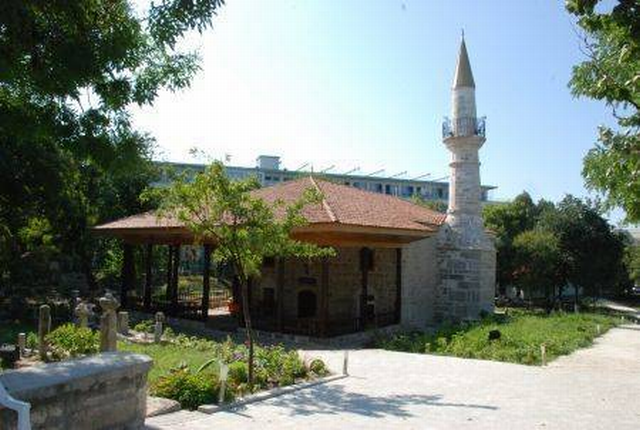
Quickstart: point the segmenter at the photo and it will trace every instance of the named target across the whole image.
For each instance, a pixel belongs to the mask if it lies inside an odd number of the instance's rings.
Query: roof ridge
[[[309,178],[311,182],[314,186],[318,192],[322,194],[322,205],[332,222],[339,222],[339,221],[333,210],[325,198],[324,194],[322,190],[318,184],[310,174]]]

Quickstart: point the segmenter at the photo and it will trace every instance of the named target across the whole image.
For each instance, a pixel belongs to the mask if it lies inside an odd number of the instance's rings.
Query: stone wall
[[[459,234],[445,225],[438,234],[437,253],[438,277],[436,293],[436,303],[434,316],[436,323],[461,321],[478,319],[482,312],[492,312],[494,307],[496,254],[492,238],[485,234],[482,241],[482,246],[469,246],[467,242],[461,238]]]
[[[143,428],[146,411],[147,375],[152,363],[148,356],[128,353],[103,353],[82,359],[47,364],[6,372],[0,375],[0,381],[14,398],[31,403],[31,421],[33,430],[138,429]],[[12,411],[0,407],[0,429],[7,430],[16,428],[16,414]]]
[[[355,319],[359,314],[359,296],[361,292],[360,248],[336,248],[337,255],[329,259],[328,268],[328,319],[333,320]],[[305,260],[301,259],[289,259],[285,261],[284,278],[284,318],[296,318],[298,314],[298,295],[301,291],[308,290],[316,293],[319,305],[322,270],[322,263],[320,259]],[[374,296],[376,313],[379,314],[393,312],[395,308],[396,282],[396,249],[375,248],[374,253],[374,265],[368,276],[368,293]],[[264,295],[264,288],[273,288],[276,293],[278,263],[263,269],[261,278],[253,283],[252,306],[259,314]]]
[[[403,248],[402,261],[402,305],[401,322],[404,327],[420,329],[432,324],[434,320],[434,311],[436,276],[436,238],[428,238],[408,244]]]

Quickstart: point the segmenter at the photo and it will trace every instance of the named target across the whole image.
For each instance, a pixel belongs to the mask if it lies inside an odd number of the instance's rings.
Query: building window
[[[298,318],[312,318],[316,316],[317,306],[317,298],[315,293],[311,291],[307,290],[303,290],[298,293]]]
[[[438,188],[437,191],[437,197],[441,199],[444,197],[444,192],[442,188]]]
[[[377,182],[375,191],[379,193],[382,193],[383,191],[383,187],[382,183],[378,183]]]

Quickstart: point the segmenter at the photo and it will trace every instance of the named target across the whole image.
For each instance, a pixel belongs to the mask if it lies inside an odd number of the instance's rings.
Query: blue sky
[[[160,160],[195,161],[187,151],[195,146],[220,159],[230,153],[232,165],[252,165],[258,154],[280,155],[289,170],[310,161],[316,171],[334,164],[336,173],[358,167],[365,173],[384,168],[389,175],[408,170],[407,178],[429,172],[435,178],[447,175],[449,155],[440,140],[441,120],[450,112],[450,90],[462,27],[465,34],[477,88],[478,114],[487,116],[487,141],[481,152],[482,183],[498,186],[492,197],[506,200],[526,189],[536,198],[559,200],[565,193],[586,196],[580,171],[584,154],[595,143],[598,124],[613,124],[608,109],[599,102],[573,98],[567,86],[573,65],[582,60],[576,29],[561,0],[493,1],[449,0],[445,1],[417,0],[282,1],[229,0],[214,20],[214,29],[188,39],[185,46],[201,50],[203,68],[187,91],[162,94],[153,106],[134,110],[134,123],[157,138]]]

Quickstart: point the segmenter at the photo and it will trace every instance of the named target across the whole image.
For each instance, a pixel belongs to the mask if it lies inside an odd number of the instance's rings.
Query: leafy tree
[[[534,228],[540,210],[528,193],[523,192],[510,203],[486,205],[483,211],[483,216],[485,227],[493,232],[496,236],[497,264],[497,280],[499,285],[506,286],[514,283],[514,273],[518,267],[513,246],[513,241],[519,234]]]
[[[7,0],[0,3],[0,248],[0,282],[12,284],[23,282],[18,270],[25,267],[24,257],[31,247],[44,240],[34,237],[33,220],[45,220],[50,227],[45,234],[56,246],[59,258],[71,268],[80,269],[92,280],[91,264],[109,251],[87,234],[87,228],[95,223],[147,209],[151,206],[138,200],[139,193],[156,177],[151,158],[154,140],[132,128],[127,111],[131,104],[152,104],[160,89],[178,90],[187,86],[199,67],[197,53],[180,51],[179,40],[189,30],[204,31],[223,0],[168,0],[152,3],[144,10],[136,12],[133,2],[125,0]],[[28,244],[20,232],[26,228],[31,230]]]
[[[536,205],[527,193],[522,193],[513,202],[485,207],[483,215],[486,227],[496,233],[497,263],[497,278],[500,285],[520,285],[530,290],[536,283],[538,290],[547,292],[546,288],[565,285],[569,282],[581,286],[588,295],[619,292],[626,284],[628,277],[624,261],[625,238],[604,219],[597,208],[572,196],[567,196],[556,205],[541,199]],[[552,265],[549,261],[549,271],[536,264],[525,264],[532,253],[538,249],[544,250],[539,242],[544,238],[556,242],[557,253],[547,249],[546,257],[556,256]]]
[[[159,213],[163,216],[179,220],[192,231],[200,242],[211,242],[215,243],[212,255],[214,261],[231,266],[240,283],[243,314],[249,348],[248,366],[249,370],[249,384],[253,385],[253,337],[248,293],[250,278],[259,276],[265,257],[300,257],[309,258],[333,255],[333,250],[292,239],[291,230],[307,223],[301,212],[306,205],[318,202],[321,197],[317,190],[309,189],[299,200],[288,204],[283,201],[277,201],[270,204],[250,193],[260,185],[254,178],[238,181],[232,180],[225,175],[223,163],[215,162],[202,173],[197,175],[190,181],[183,177],[175,182],[166,190]]]
[[[584,33],[583,44],[587,60],[574,67],[570,86],[574,94],[604,101],[611,108],[618,122],[619,130],[601,126],[597,145],[588,152],[584,160],[583,173],[588,187],[603,194],[608,207],[620,207],[624,209],[629,222],[640,222],[640,4],[635,0],[619,0],[612,6],[606,6],[602,0],[567,0],[567,10],[578,19],[577,23]]]
[[[549,306],[551,305],[554,288],[561,280],[559,274],[562,258],[559,240],[552,232],[540,230],[528,230],[517,235],[513,241],[513,247],[517,268],[514,273],[515,284],[521,287],[531,295],[535,291],[542,290]]]
[[[537,224],[537,228],[554,234],[558,239],[562,254],[562,276],[568,281],[582,287],[588,295],[600,295],[604,292],[615,292],[624,282],[626,274],[624,270],[623,261],[625,242],[623,235],[615,231],[611,225],[600,214],[594,207],[572,196],[568,195],[552,209],[543,211]]]
[[[629,275],[630,280],[634,282],[636,285],[640,285],[640,245],[629,244],[625,251],[625,262]]]

